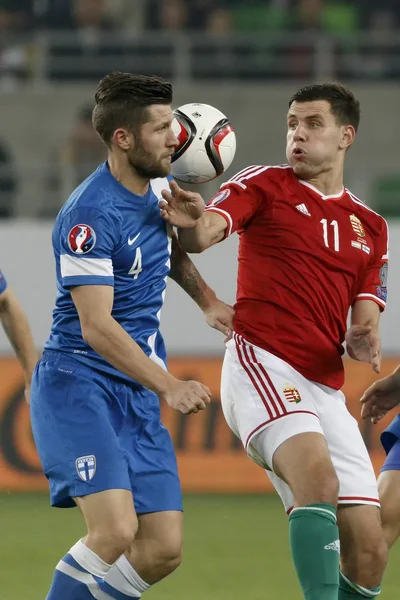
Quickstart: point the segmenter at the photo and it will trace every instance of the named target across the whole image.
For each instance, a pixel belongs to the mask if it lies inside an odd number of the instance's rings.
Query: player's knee
[[[131,546],[134,540],[138,526],[136,517],[131,519],[121,520],[100,528],[90,534],[97,543],[108,549],[109,552],[114,552],[116,556],[115,560]]]
[[[378,542],[374,541],[362,548],[358,547],[354,553],[349,553],[346,558],[342,556],[342,568],[346,575],[353,581],[364,587],[369,588],[377,587],[381,583],[384,571],[386,567],[388,555],[388,548],[383,538]]]
[[[310,481],[305,480],[303,485],[297,490],[292,490],[295,498],[296,505],[301,506],[305,506],[311,504],[315,504],[322,503],[336,506],[338,501],[339,487],[339,482],[336,474],[332,467],[332,469],[320,469],[318,477],[310,478]]]
[[[381,519],[384,536],[387,545],[390,549],[400,534],[400,508],[397,495],[394,499],[387,494],[383,494],[380,496],[381,500]]]
[[[181,564],[182,560],[182,545],[180,540],[170,538],[172,539],[167,540],[162,544],[160,544],[158,551],[158,562],[163,564],[165,569],[169,572],[173,571]]]
[[[320,483],[320,488],[319,492],[320,502],[327,503],[336,506],[338,501],[339,489],[339,481],[335,471],[333,470],[327,473]]]
[[[182,561],[182,545],[180,540],[172,537],[167,539],[153,547],[151,561],[154,566],[160,574],[160,577],[164,577],[171,573],[178,568]]]

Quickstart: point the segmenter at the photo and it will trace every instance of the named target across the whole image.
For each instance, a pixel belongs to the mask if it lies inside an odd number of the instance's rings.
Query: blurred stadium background
[[[400,97],[400,5],[398,0],[203,0],[0,0],[0,265],[21,300],[31,322],[39,350],[48,336],[55,293],[55,280],[50,236],[54,217],[71,190],[104,158],[104,149],[91,128],[90,115],[95,84],[105,73],[115,69],[162,75],[175,83],[175,106],[191,101],[208,102],[227,114],[237,132],[238,152],[228,175],[248,165],[284,163],[285,114],[289,95],[301,84],[335,78],[349,85],[362,102],[362,125],[356,145],[349,154],[346,177],[348,188],[389,219],[391,237],[390,300],[382,322],[385,375],[400,361],[400,323],[397,300],[400,293],[400,220],[400,183],[398,129]],[[227,600],[233,598],[280,600],[301,598],[290,561],[286,517],[262,470],[252,464],[225,426],[219,406],[219,377],[223,345],[220,337],[206,327],[197,308],[171,282],[162,316],[162,329],[169,349],[171,370],[182,377],[199,378],[214,391],[214,402],[206,413],[185,419],[164,409],[164,418],[175,440],[185,495],[185,560],[178,572],[149,592],[149,598]],[[31,437],[28,410],[23,402],[21,373],[4,335],[0,335],[0,600],[43,600],[56,561],[84,531],[78,512],[50,510],[45,485]],[[223,300],[234,302],[237,240],[233,238],[194,260]],[[359,419],[358,398],[374,377],[366,365],[346,363],[346,391],[351,412]],[[393,549],[382,600],[398,600],[400,580],[396,572],[400,551]],[[360,423],[377,471],[383,459],[378,436],[387,420],[376,428]],[[219,182],[212,182],[200,190],[206,198],[215,192]]]

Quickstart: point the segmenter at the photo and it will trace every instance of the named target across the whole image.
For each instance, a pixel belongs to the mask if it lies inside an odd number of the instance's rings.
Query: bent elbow
[[[90,346],[93,347],[96,345],[96,341],[101,333],[102,327],[102,322],[98,319],[90,318],[83,321],[81,319],[81,331],[83,340]]]

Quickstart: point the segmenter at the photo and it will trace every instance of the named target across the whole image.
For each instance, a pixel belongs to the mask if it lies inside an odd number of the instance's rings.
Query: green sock
[[[293,509],[289,518],[289,524],[290,542],[294,564],[303,592],[305,600],[338,600],[339,580],[339,565],[340,553],[339,534],[336,519],[336,508],[329,504],[321,503]]]
[[[369,598],[374,598],[380,594],[381,590],[380,586],[370,589],[364,588],[353,582],[348,578],[341,573],[340,574],[340,584],[339,591],[338,600],[353,600]]]

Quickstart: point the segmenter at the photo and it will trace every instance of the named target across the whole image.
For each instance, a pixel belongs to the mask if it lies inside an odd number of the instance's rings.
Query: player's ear
[[[132,145],[132,134],[125,129],[121,128],[114,131],[113,140],[116,145],[121,149],[125,151],[131,149]]]
[[[352,144],[354,141],[356,133],[354,127],[350,125],[346,125],[341,128],[342,130],[342,134],[340,144],[340,148],[344,149],[348,149]]]

